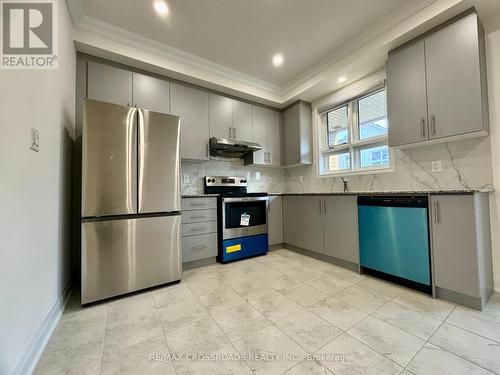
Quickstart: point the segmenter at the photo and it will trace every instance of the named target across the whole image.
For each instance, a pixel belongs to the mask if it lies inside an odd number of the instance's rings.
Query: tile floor
[[[286,250],[276,250],[266,256],[224,265],[218,264],[184,272],[182,283],[98,304],[81,309],[78,295],[73,296],[36,369],[35,374],[253,374],[426,374],[500,374],[500,295],[495,294],[483,312],[476,311],[355,273],[315,259]]]

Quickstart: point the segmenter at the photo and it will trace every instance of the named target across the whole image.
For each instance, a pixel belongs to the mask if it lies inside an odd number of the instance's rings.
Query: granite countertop
[[[196,198],[213,197],[217,197],[220,195],[218,194],[196,194],[192,193],[194,194],[182,194],[181,197],[184,198]]]
[[[308,196],[341,195],[396,195],[419,194],[470,194],[482,192],[488,193],[493,191],[491,190],[465,189],[460,190],[417,190],[409,190],[387,191],[362,191],[344,192],[302,193],[268,193],[268,195],[275,196],[286,196],[303,195]]]
[[[428,190],[424,191],[420,190],[419,191],[413,190],[385,191],[364,191],[346,192],[348,193],[340,192],[295,193],[279,193],[273,192],[267,194],[270,196],[297,196],[301,195],[306,196],[314,196],[357,195],[396,195],[419,194],[470,194],[482,192],[483,193],[488,193],[493,191],[491,190],[467,189],[460,190]],[[217,197],[220,194],[183,194],[181,198]]]
[[[300,195],[310,196],[321,195],[396,195],[419,194],[463,194],[486,193],[490,193],[494,190],[464,189],[462,190],[416,190],[372,191],[351,191],[346,193],[339,191],[335,192],[315,193],[266,193],[271,196]],[[183,194],[181,198],[203,198],[218,197],[220,194]]]

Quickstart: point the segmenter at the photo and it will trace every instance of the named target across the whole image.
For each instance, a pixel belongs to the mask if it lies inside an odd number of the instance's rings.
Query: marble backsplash
[[[285,192],[285,170],[282,168],[260,167],[254,166],[244,166],[242,161],[238,160],[225,161],[219,160],[211,160],[204,163],[200,163],[183,161],[181,164],[181,193],[184,195],[198,194],[203,193],[203,178],[206,176],[243,176],[247,178],[248,182],[248,192],[257,192],[280,193]],[[188,176],[190,182],[184,183],[184,176]]]
[[[400,150],[395,150],[395,171],[386,173],[347,176],[349,191],[402,191],[455,190],[482,190],[489,191],[493,190],[492,163],[489,137],[482,137],[465,140],[443,143]],[[334,192],[343,191],[343,183],[339,177],[329,178],[317,178],[316,173],[317,165],[285,169],[285,192],[294,193],[313,193]],[[432,172],[432,161],[441,160],[442,172]]]
[[[395,168],[393,172],[352,176],[347,176],[349,191],[358,192],[453,190],[480,190],[493,191],[492,162],[489,136],[465,140],[449,142],[394,151]],[[182,161],[181,166],[181,190],[183,195],[203,194],[203,177],[210,175],[217,176],[245,176],[249,182],[248,192],[284,193],[317,193],[340,192],[344,189],[340,177],[324,178],[316,178],[316,165],[288,168],[278,168],[251,166],[244,166],[241,160],[211,160],[204,163]],[[442,172],[432,172],[432,161],[441,160]],[[190,182],[183,183],[186,175]]]

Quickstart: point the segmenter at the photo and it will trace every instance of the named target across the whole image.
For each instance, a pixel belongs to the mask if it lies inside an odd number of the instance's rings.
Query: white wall
[[[500,291],[500,14],[496,14],[485,21],[486,35],[486,42],[487,64],[488,84],[491,134],[490,138],[492,153],[492,164],[494,184],[496,191],[490,194],[490,203],[493,257],[495,290]]]
[[[44,329],[51,328],[50,313],[59,313],[63,292],[70,282],[71,238],[71,171],[73,152],[75,88],[75,53],[71,36],[72,32],[69,17],[64,0],[59,0],[59,70],[13,71],[0,70],[0,314],[0,374],[11,374],[30,371],[30,361],[36,361],[43,339]],[[29,125],[33,125],[40,130],[40,152],[36,153],[28,149]]]

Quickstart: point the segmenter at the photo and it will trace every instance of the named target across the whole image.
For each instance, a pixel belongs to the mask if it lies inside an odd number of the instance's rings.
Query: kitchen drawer
[[[213,197],[209,197],[205,198],[183,198],[181,201],[181,208],[183,211],[192,210],[215,209],[217,205],[217,198]]]
[[[217,219],[217,210],[215,209],[212,209],[208,210],[185,211],[182,212],[182,223],[184,224],[191,223],[195,223],[211,221],[216,221]]]
[[[182,243],[183,263],[207,258],[217,256],[217,236],[216,232],[211,234],[199,235],[195,236],[183,237],[182,239]]]
[[[189,236],[206,234],[211,233],[216,233],[217,231],[217,221],[212,221],[208,222],[194,223],[187,224],[183,224],[182,227],[182,236]]]

